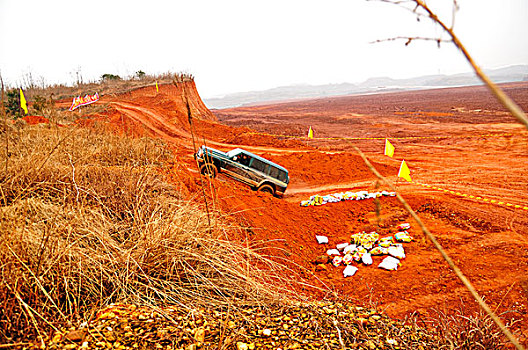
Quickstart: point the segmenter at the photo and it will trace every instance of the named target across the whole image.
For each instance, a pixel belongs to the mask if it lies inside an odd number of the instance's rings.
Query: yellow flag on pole
[[[312,126],[310,126],[308,134],[308,138],[313,139],[313,131],[311,127]]]
[[[390,157],[393,157],[395,148],[394,147],[388,140],[387,138],[385,144],[385,149],[384,154]]]
[[[400,177],[408,181],[408,182],[412,182],[412,180],[410,176],[410,171],[407,165],[404,160],[403,160],[400,167],[398,175],[398,177]]]
[[[156,91],[159,92],[158,83],[156,80]]]
[[[20,89],[20,104],[22,109],[24,110],[25,114],[28,114],[27,103],[23,93],[22,89]]]

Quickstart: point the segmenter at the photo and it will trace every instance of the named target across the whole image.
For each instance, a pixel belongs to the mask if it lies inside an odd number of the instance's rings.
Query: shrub
[[[6,100],[4,101],[5,111],[8,117],[15,119],[23,117],[22,112],[20,105],[20,93],[18,89],[12,89],[6,91]]]
[[[106,73],[101,76],[101,80],[104,82],[106,81],[110,81],[121,80],[121,77],[117,75]]]

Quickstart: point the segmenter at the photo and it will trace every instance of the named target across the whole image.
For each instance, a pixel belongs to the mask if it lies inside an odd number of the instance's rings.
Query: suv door
[[[270,165],[256,158],[253,158],[249,167],[255,170],[252,172],[253,180],[256,181],[258,185],[259,184],[265,179],[268,177],[267,175],[269,171]]]
[[[250,169],[249,165],[253,157],[250,157],[246,154],[240,153],[230,158],[230,160],[226,161],[225,168],[226,174],[234,178],[251,186],[255,186],[259,184],[255,180],[254,172]]]

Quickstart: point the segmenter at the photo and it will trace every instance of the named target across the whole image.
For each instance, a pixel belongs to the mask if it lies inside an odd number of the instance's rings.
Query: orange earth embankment
[[[180,86],[160,86],[159,94],[151,87],[121,95],[104,96],[101,102],[107,105],[107,111],[94,117],[122,132],[164,138],[175,150],[174,164],[166,170],[175,182],[181,183],[193,200],[201,201],[198,173],[192,155],[195,147],[204,143],[223,150],[241,146],[286,167],[290,172],[291,182],[283,200],[256,192],[220,174],[206,190],[216,209],[242,228],[240,236],[230,238],[261,247],[276,260],[296,263],[301,274],[311,283],[324,289],[304,291],[318,296],[337,293],[364,304],[373,303],[392,316],[403,317],[413,312],[425,315],[434,314],[435,310],[452,312],[463,305],[469,312],[479,309],[467,291],[393,196],[381,198],[378,206],[373,200],[339,202],[318,207],[300,207],[299,202],[313,194],[325,194],[348,190],[385,190],[350,146],[355,145],[364,151],[380,172],[394,181],[402,158],[407,161],[415,181],[499,201],[507,199],[514,204],[528,203],[527,167],[528,161],[528,133],[496,103],[485,89],[476,87],[322,99],[215,111],[216,120],[195,101],[191,103],[193,128],[189,122]],[[520,320],[515,324],[522,337],[528,337],[527,318],[528,310],[528,212],[428,189],[400,181],[397,188],[419,214],[447,251],[491,306],[510,320]],[[396,225],[403,222],[412,223],[411,234],[417,239],[406,246],[407,257],[398,271],[391,272],[375,268],[382,258],[374,257],[374,266],[362,266],[353,278],[343,278],[341,269],[327,264],[325,269],[316,271],[314,262],[330,246],[349,240],[352,233],[375,230],[382,235],[394,234]],[[316,136],[391,137],[396,150],[394,158],[383,156],[383,140],[320,140],[292,139],[252,133],[255,132],[301,135],[305,133],[311,125]],[[506,84],[505,89],[525,108],[528,104],[528,84]],[[330,242],[328,246],[317,245],[315,235],[328,235]],[[410,136],[432,136],[425,139],[397,139]],[[487,136],[491,133],[505,136]]]

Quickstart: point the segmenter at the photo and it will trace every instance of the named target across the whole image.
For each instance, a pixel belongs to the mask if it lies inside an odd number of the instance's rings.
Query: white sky
[[[434,42],[414,42],[406,48],[402,41],[368,44],[374,40],[398,36],[438,36],[442,32],[427,20],[417,21],[414,15],[397,6],[375,1],[357,0],[184,0],[163,1],[109,0],[0,0],[0,73],[8,84],[15,85],[30,71],[35,79],[43,77],[47,83],[72,83],[75,71],[80,71],[85,81],[96,80],[105,73],[127,76],[140,69],[149,74],[184,71],[194,74],[200,95],[205,98],[233,92],[268,89],[277,86],[294,84],[359,83],[370,77],[388,76],[394,78],[403,78],[429,74],[451,74],[471,71],[469,65],[451,44],[443,44],[439,50]],[[458,0],[460,9],[456,16],[455,31],[482,68],[495,68],[516,64],[528,64],[528,0]],[[450,24],[452,0],[429,0],[428,4]]]

